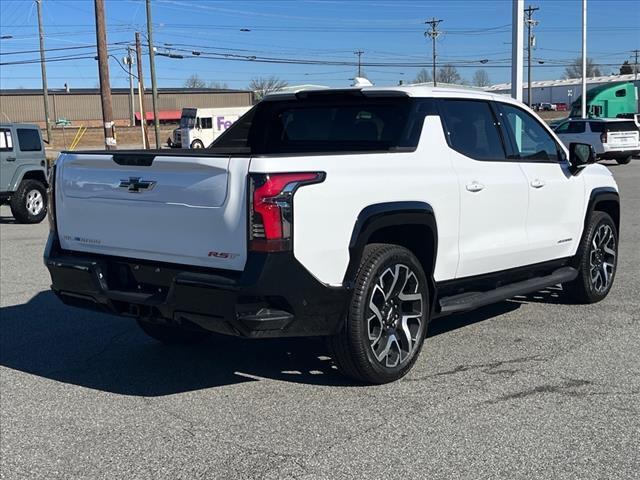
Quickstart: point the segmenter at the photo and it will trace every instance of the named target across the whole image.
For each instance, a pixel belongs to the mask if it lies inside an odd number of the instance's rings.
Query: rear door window
[[[583,121],[570,121],[567,130],[565,133],[573,133],[577,134],[581,133],[585,133],[586,129],[585,122]]]
[[[42,149],[39,132],[34,129],[30,129],[18,128],[17,131],[18,142],[20,151],[41,151]]]
[[[602,122],[589,122],[590,129],[592,133],[603,133],[604,131],[604,123]]]
[[[444,121],[447,135],[452,148],[465,156],[478,160],[506,160],[504,147],[493,112],[488,102],[473,100],[459,100],[447,99],[442,101],[440,110]]]

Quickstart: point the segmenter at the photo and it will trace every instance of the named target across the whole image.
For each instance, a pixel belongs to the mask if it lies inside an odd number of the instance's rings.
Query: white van
[[[173,136],[172,144],[184,148],[203,148],[209,145],[222,133],[250,108],[250,106],[242,107],[214,108],[183,108],[180,123],[180,128],[175,130]]]

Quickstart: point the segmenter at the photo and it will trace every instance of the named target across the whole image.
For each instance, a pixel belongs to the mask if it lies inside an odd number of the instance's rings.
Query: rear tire
[[[599,302],[607,296],[612,286],[615,276],[617,266],[618,236],[616,227],[611,217],[605,212],[595,211],[591,216],[576,255],[578,274],[576,279],[563,285],[563,289],[571,300],[577,303],[588,304]]]
[[[381,244],[370,244],[365,248],[356,278],[353,294],[343,329],[340,333],[329,338],[329,346],[332,356],[340,371],[347,376],[364,383],[381,384],[401,379],[413,366],[419,355],[426,333],[429,314],[428,289],[427,280],[420,263],[410,251],[397,245]]]
[[[622,158],[618,158],[616,159],[617,163],[621,165],[625,165],[630,163],[632,159],[632,155]]]
[[[192,345],[202,343],[211,336],[210,333],[203,330],[192,330],[175,326],[150,322],[142,320],[137,320],[138,325],[145,334],[154,339],[166,345]]]
[[[11,196],[10,205],[11,211],[13,216],[18,223],[28,224],[39,223],[44,219],[47,213],[47,196],[45,186],[39,181],[31,179],[26,179],[21,182],[15,193]]]

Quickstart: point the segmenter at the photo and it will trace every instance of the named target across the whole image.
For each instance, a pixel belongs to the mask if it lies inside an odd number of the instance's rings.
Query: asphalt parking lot
[[[333,369],[322,342],[311,340],[242,341],[217,339],[197,348],[164,347],[145,337],[131,320],[64,307],[48,290],[49,276],[41,261],[48,225],[13,225],[8,208],[0,209],[0,300],[0,476],[7,479],[42,478],[196,478],[339,479],[343,478],[516,479],[640,479],[640,158],[627,166],[607,162],[620,184],[623,205],[619,269],[614,287],[607,300],[592,306],[565,305],[555,287],[468,314],[434,321],[422,354],[411,374],[398,383],[375,387],[354,386]]]

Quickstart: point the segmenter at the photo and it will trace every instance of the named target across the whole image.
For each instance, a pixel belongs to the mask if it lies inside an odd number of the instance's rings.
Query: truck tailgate
[[[170,155],[148,152],[125,154],[93,153],[62,154],[56,164],[56,218],[61,247],[67,250],[96,253],[123,257],[242,271],[246,260],[246,179],[250,158],[203,155]]]

